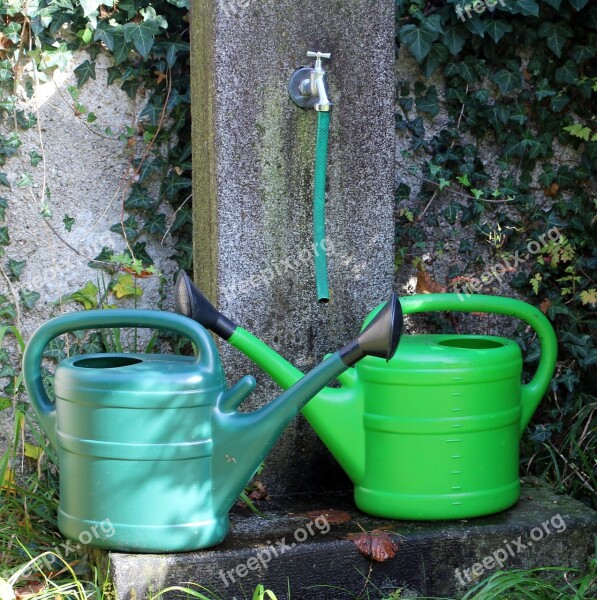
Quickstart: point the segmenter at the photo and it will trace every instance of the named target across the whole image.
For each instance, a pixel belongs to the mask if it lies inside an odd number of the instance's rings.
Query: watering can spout
[[[298,380],[277,398],[258,410],[250,413],[240,413],[235,410],[251,391],[255,383],[252,377],[244,377],[232,388],[221,395],[215,409],[214,439],[216,443],[214,450],[214,470],[216,498],[227,511],[260,465],[292,418],[315,396],[332,381],[365,356],[379,356],[390,359],[398,346],[402,322],[398,299],[393,295],[375,318],[354,340],[327,358]],[[346,443],[350,444],[354,452],[354,440],[347,439]],[[329,424],[331,428],[337,428],[337,421]]]
[[[365,444],[362,417],[364,410],[364,392],[363,385],[351,369],[336,375],[343,387],[339,388],[322,387],[302,409],[302,413],[320,438],[354,483],[361,481],[365,467]],[[190,280],[182,270],[177,279],[175,292],[177,312],[192,318],[228,341],[270,376],[279,385],[284,389],[290,388],[305,377],[303,373],[253,334],[235,324],[219,312]],[[395,293],[375,319],[359,336],[340,351],[344,364],[354,363],[367,354],[389,359],[396,350],[402,330],[402,310]],[[335,377],[330,377],[326,384]]]

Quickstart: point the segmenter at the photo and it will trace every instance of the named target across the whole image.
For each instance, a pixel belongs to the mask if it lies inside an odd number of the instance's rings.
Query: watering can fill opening
[[[443,346],[448,346],[454,348],[460,348],[469,350],[474,349],[486,350],[503,347],[503,343],[494,340],[490,340],[482,337],[469,338],[462,336],[458,337],[460,338],[448,339],[437,342]]]
[[[74,362],[73,366],[81,368],[104,369],[109,369],[129,366],[143,362],[141,359],[119,355],[117,356],[105,356],[81,359]]]

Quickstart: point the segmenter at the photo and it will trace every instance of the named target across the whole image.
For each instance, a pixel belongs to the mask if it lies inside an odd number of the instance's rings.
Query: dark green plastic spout
[[[332,380],[347,369],[340,352],[336,352],[304,376],[294,385],[268,404],[256,411],[249,413],[240,413],[235,410],[254,388],[254,380],[250,377],[243,378],[232,388],[222,394],[215,408],[213,426],[214,437],[213,474],[215,503],[226,511],[231,507],[291,420],[316,394]]]
[[[216,407],[214,423],[214,473],[216,500],[228,510],[239,495],[292,418],[315,396],[328,384],[365,356],[374,356],[388,359],[392,357],[398,345],[402,324],[401,313],[397,299],[394,295],[359,336],[300,378],[286,391],[261,409],[251,413],[239,413],[234,411],[251,390],[254,382],[251,378],[244,378],[235,386],[221,396]],[[354,454],[355,439],[345,439],[344,443],[353,451],[347,454]],[[329,429],[338,432],[338,420],[329,419]],[[355,422],[360,422],[360,414],[350,416]],[[276,354],[270,349],[267,355]],[[337,408],[347,409],[338,403]]]
[[[363,385],[354,372],[343,370],[329,378],[325,385],[335,378],[342,384],[342,388],[321,387],[308,404],[303,403],[302,413],[320,438],[354,483],[360,482],[363,476],[365,464],[364,433],[362,418],[364,410],[364,392]],[[182,271],[175,285],[176,311],[194,319],[224,339],[245,355],[270,376],[278,385],[287,390],[310,375],[303,373],[253,334],[238,326],[219,312],[190,280]],[[341,350],[345,363],[353,364],[365,355],[370,355],[388,359],[393,355],[398,345],[402,328],[402,312],[397,297],[393,295],[385,305],[373,327],[363,330],[360,336]]]

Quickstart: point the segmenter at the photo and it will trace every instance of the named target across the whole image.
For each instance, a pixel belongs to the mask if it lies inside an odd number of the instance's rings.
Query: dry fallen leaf
[[[43,591],[46,587],[45,581],[41,581],[43,582],[32,583],[14,590],[16,598],[16,600],[24,600],[31,597],[36,595]]]
[[[545,314],[546,314],[552,303],[551,302],[548,298],[546,298],[540,303],[539,307],[541,311]]]
[[[398,546],[391,538],[388,533],[380,530],[375,530],[356,534],[350,534],[346,538],[353,542],[361,554],[378,562],[383,562],[394,557],[398,550]]]
[[[256,481],[254,484],[254,488],[249,494],[249,498],[256,501],[259,500],[267,500],[268,498],[267,489],[265,485],[260,481]]]
[[[549,187],[544,188],[544,193],[546,196],[554,198],[557,194],[559,190],[559,186],[557,183],[553,182]]]
[[[416,287],[416,292],[420,294],[438,293],[442,293],[446,292],[446,288],[433,279],[429,273],[425,269],[423,265],[419,263]]]
[[[299,515],[307,518],[311,520],[314,520],[323,516],[329,524],[340,524],[345,523],[351,520],[351,517],[349,513],[345,511],[333,509],[327,510],[319,510],[309,511],[305,513],[299,513]]]

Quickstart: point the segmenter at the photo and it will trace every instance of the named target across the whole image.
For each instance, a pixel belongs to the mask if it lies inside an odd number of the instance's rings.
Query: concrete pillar
[[[304,371],[353,337],[370,309],[388,298],[393,286],[394,244],[393,200],[394,136],[394,2],[390,0],[344,0],[340,2],[317,2],[313,0],[196,0],[192,8],[194,211],[194,247],[195,281],[225,314],[263,339]],[[296,67],[314,64],[305,56],[308,50],[332,52],[332,61],[326,61],[332,102],[326,219],[331,252],[328,258],[331,301],[326,305],[317,305],[312,260],[297,264],[301,252],[312,247],[312,191],[317,113],[296,107],[287,96],[288,79]],[[290,427],[267,460],[265,476],[272,493],[333,489],[348,483],[301,416]],[[258,388],[248,406],[256,407],[278,394],[277,387],[235,351],[220,345],[230,382],[247,373],[257,374]]]

